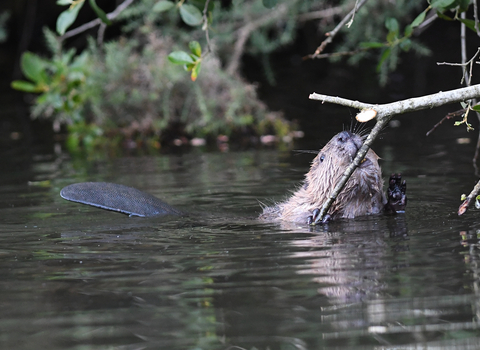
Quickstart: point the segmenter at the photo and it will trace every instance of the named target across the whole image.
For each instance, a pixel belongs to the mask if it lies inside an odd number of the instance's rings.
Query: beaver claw
[[[319,223],[320,222],[320,218],[319,213],[320,215],[320,208],[319,210],[318,208],[313,210],[312,215],[307,218],[307,225],[315,225]],[[331,216],[328,214],[327,213],[321,222],[323,224],[324,224],[331,220]]]
[[[385,207],[385,212],[404,212],[406,205],[407,201],[406,192],[406,181],[401,179],[401,174],[392,174],[389,181],[389,186],[387,190],[387,203]]]

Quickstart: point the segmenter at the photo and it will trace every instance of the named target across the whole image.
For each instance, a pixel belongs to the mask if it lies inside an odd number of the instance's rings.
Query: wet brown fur
[[[321,150],[312,162],[310,170],[306,175],[303,185],[295,191],[291,197],[285,201],[274,206],[265,208],[260,218],[266,220],[306,223],[308,217],[312,215],[313,210],[320,209],[327,199],[334,187],[338,183],[344,172],[353,159],[357,151],[362,145],[361,136],[347,131],[343,131],[332,138]],[[383,211],[386,200],[383,190],[383,182],[380,167],[378,163],[379,158],[373,150],[369,150],[364,162],[357,168],[347,182],[344,188],[330,208],[328,212],[332,219],[341,218],[353,218],[359,216],[379,213]]]

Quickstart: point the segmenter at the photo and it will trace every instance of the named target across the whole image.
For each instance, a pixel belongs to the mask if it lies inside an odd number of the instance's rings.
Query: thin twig
[[[66,39],[84,32],[96,26],[101,24],[102,22],[100,18],[96,18],[96,19],[86,23],[76,28],[66,32],[65,34],[60,37],[61,41]],[[135,0],[126,0],[118,6],[113,12],[107,14],[107,18],[110,20],[114,19]]]
[[[318,100],[324,102],[332,103],[355,108],[360,110],[365,109],[374,109],[377,113],[377,122],[362,146],[357,153],[354,160],[345,171],[341,179],[337,184],[327,200],[323,205],[318,219],[321,221],[354,171],[366,155],[371,145],[380,132],[394,115],[436,107],[446,104],[464,101],[480,96],[480,84],[472,86],[424,96],[395,102],[387,104],[376,105],[325,95],[314,93],[310,94],[310,99]]]
[[[434,11],[430,11],[426,18],[419,26],[414,29],[414,33],[415,35],[419,35],[431,25],[438,17],[437,13]]]
[[[97,35],[97,42],[98,46],[102,46],[103,44],[104,36],[107,25],[106,24],[102,22],[103,23],[100,23],[99,29]]]
[[[463,44],[462,45],[462,63],[437,62],[437,66],[438,65],[459,66],[462,67],[462,71],[463,71],[461,83],[465,81],[467,86],[470,86],[473,73],[473,66],[475,62],[475,60],[480,53],[480,48],[477,48],[477,52],[473,55],[471,59],[466,62],[465,63],[466,57],[466,45],[464,40],[461,40],[465,43]],[[469,66],[469,75],[467,75],[467,66]],[[464,26],[463,22],[461,25]]]
[[[466,40],[466,26],[464,22],[460,22],[460,28],[461,32],[460,35],[461,51],[462,73],[462,80],[461,85],[465,81],[466,86],[470,86],[470,79],[468,78],[466,66],[467,57]],[[466,13],[462,11],[461,16],[461,17],[464,21],[466,18]]]
[[[356,13],[358,9],[357,7],[358,3],[358,0],[355,1],[355,2],[353,14],[351,18],[346,25],[347,28],[350,28],[353,23],[355,16]]]
[[[228,74],[232,75],[237,72],[242,54],[243,54],[244,48],[248,39],[253,32],[259,28],[275,21],[283,16],[288,13],[289,7],[284,3],[277,6],[274,10],[269,12],[264,16],[254,21],[250,22],[244,26],[240,28],[237,32],[237,39],[235,43],[234,51],[231,57],[230,61],[226,70]]]
[[[329,8],[322,10],[309,12],[298,16],[297,19],[300,22],[307,22],[305,21],[320,19],[333,17],[333,16],[341,14],[345,11],[343,6],[337,6],[335,7]]]
[[[327,38],[323,41],[313,54],[306,56],[306,58],[314,59],[315,58],[321,54],[327,45],[333,41],[333,39],[340,30],[347,22],[353,18],[357,10],[361,8],[368,0],[361,0],[358,4],[358,5],[354,7],[354,9],[350,11],[334,29],[326,34]]]
[[[477,139],[477,144],[475,150],[474,156],[472,160],[474,169],[475,176],[479,177],[479,169],[477,164],[478,162],[480,146],[480,132],[479,130],[479,135]],[[477,112],[477,116],[478,118],[478,114]]]
[[[315,57],[318,59],[329,58],[335,57],[350,56],[351,56],[355,55],[361,52],[367,51],[370,48],[361,48],[356,50],[350,51],[337,52],[321,54]],[[310,58],[306,56],[306,57],[303,58],[304,60]]]
[[[441,65],[458,66],[462,66],[473,65],[475,59],[480,53],[480,46],[478,49],[477,47],[477,52],[473,55],[471,59],[464,63],[457,63],[441,62],[437,62],[437,65]]]
[[[210,0],[205,1],[205,5],[203,11],[203,24],[202,28],[205,32],[206,39],[207,43],[207,51],[202,55],[204,56],[208,55],[211,51],[210,39],[209,34],[208,15],[208,8]]]
[[[448,113],[448,114],[432,127],[432,129],[427,132],[426,135],[427,137],[433,133],[445,120],[453,119],[452,118],[460,116],[464,114],[466,110],[465,109],[461,109],[461,110],[453,112]]]
[[[474,0],[473,3],[474,13],[475,29],[478,37],[479,35],[480,37],[480,33],[479,22],[478,15],[477,0]]]

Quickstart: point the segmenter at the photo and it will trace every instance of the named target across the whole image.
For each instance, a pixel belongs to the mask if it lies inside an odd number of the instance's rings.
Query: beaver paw
[[[406,182],[404,179],[402,182],[401,174],[392,174],[389,181],[389,186],[387,191],[387,195],[388,199],[386,206],[386,211],[395,213],[396,212],[404,212],[406,205],[407,201],[406,192]]]
[[[321,211],[318,208],[313,210],[312,215],[307,218],[307,225],[315,225],[319,223],[320,221],[320,217],[319,215]],[[327,213],[321,222],[323,225],[331,220],[331,216],[328,214]]]

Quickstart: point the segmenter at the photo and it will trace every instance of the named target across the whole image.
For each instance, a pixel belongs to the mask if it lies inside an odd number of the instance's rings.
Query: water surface
[[[453,142],[398,149],[394,145],[384,141],[376,147],[385,173],[402,172],[408,183],[408,207],[405,215],[379,216],[340,221],[311,229],[307,226],[270,224],[254,219],[261,212],[260,204],[280,200],[300,182],[313,155],[284,153],[272,150],[220,153],[191,152],[186,154],[120,158],[94,162],[74,161],[65,156],[45,155],[7,161],[0,186],[0,345],[6,349],[344,349],[442,348],[475,349],[480,348],[479,313],[480,309],[478,236],[480,232],[480,213],[472,208],[465,217],[456,217],[460,193],[469,191],[475,182],[468,151]],[[132,217],[65,201],[57,195],[63,186],[80,181],[109,181],[136,187],[159,197],[189,214],[181,217],[145,218]]]

